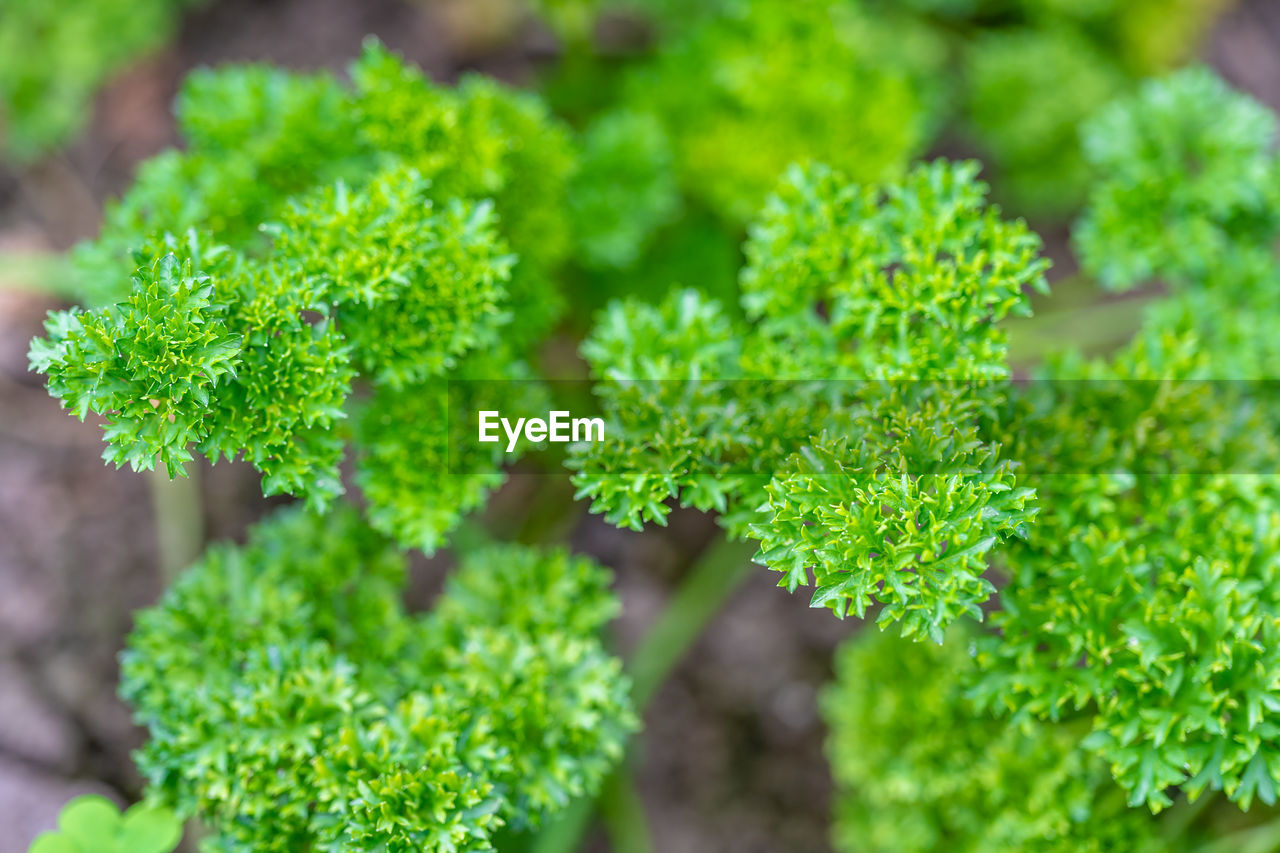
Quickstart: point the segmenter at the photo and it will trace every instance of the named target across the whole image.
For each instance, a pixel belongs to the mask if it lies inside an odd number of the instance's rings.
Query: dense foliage
[[[1186,60],[1223,0],[1092,0],[1082,3],[1053,0],[796,0],[713,0],[676,4],[653,0],[535,3],[572,44],[593,13],[624,13],[652,22],[658,35],[650,55],[619,67],[609,58],[586,63],[573,50],[550,91],[571,110],[587,109],[606,92],[658,117],[673,141],[683,185],[690,196],[736,223],[751,217],[786,164],[811,159],[826,162],[862,182],[897,177],[904,163],[942,137],[974,144],[998,180],[999,193],[1024,209],[1060,214],[1073,210],[1083,195],[1088,175],[1077,138],[1078,123],[1143,76],[1164,71]],[[601,84],[613,74],[623,79]]]
[[[672,138],[680,180],[691,196],[732,221],[743,222],[754,213],[786,165],[800,159],[823,160],[865,182],[893,176],[909,157],[923,150],[925,112],[911,80],[864,49],[867,40],[851,7],[828,3],[747,3],[742,10],[709,19],[659,52],[651,65],[634,71],[624,96],[633,108],[658,116]],[[716,69],[704,85],[689,87],[684,82],[707,74],[708,67]],[[830,115],[843,116],[840,122],[828,121]]]
[[[1040,510],[1025,540],[1012,542],[994,561],[1003,583],[990,632],[949,641],[947,652],[927,653],[866,636],[844,652],[841,683],[827,700],[835,767],[849,790],[842,810],[846,850],[882,849],[889,824],[921,821],[921,842],[951,832],[979,850],[991,843],[993,825],[953,811],[914,813],[913,806],[1001,792],[1040,791],[1033,783],[1012,778],[1028,755],[1044,767],[1073,767],[1070,791],[1019,804],[1012,826],[1033,831],[1006,849],[1127,849],[1188,849],[1169,841],[1108,840],[1106,833],[1127,832],[1132,821],[1093,817],[1091,802],[1112,804],[1105,767],[1130,805],[1154,811],[1219,790],[1242,808],[1275,802],[1280,763],[1275,714],[1280,708],[1280,604],[1277,568],[1280,482],[1273,470],[1280,453],[1272,428],[1279,410],[1267,380],[1273,375],[1265,317],[1274,316],[1278,267],[1272,253],[1275,118],[1198,68],[1158,81],[1104,111],[1085,133],[1099,179],[1077,235],[1085,262],[1112,286],[1132,286],[1158,274],[1175,289],[1150,309],[1135,341],[1107,359],[1058,358],[1042,369],[1043,382],[1009,414],[1009,452],[1020,460],[1051,460],[1034,479]],[[963,715],[972,721],[945,728],[991,739],[978,760],[989,761],[1008,743],[1014,752],[992,769],[998,781],[981,784],[937,774],[955,758],[919,753],[935,730],[934,718],[903,716],[905,710]],[[857,756],[879,748],[897,756],[906,796],[876,795],[886,782]],[[870,697],[864,678],[886,679],[894,666],[921,670]],[[999,805],[984,799],[979,812],[988,822]],[[980,723],[973,715],[984,710],[998,719]],[[1040,753],[1054,742],[1060,759]]]
[[[597,790],[633,727],[628,682],[597,636],[616,608],[602,569],[566,554],[496,546],[468,555],[431,617],[414,619],[403,612],[404,559],[394,542],[429,551],[503,479],[498,456],[454,461],[446,413],[451,379],[528,380],[526,357],[560,310],[550,279],[575,241],[609,254],[634,252],[635,228],[582,215],[600,201],[567,202],[577,145],[536,100],[473,77],[456,89],[439,89],[375,42],[353,67],[351,89],[331,78],[246,65],[196,73],[177,105],[188,146],[146,163],[133,189],[109,210],[102,237],[76,251],[83,291],[93,308],[54,312],[30,356],[56,396],[79,416],[104,415],[108,461],[181,474],[194,455],[245,459],[262,472],[265,494],[291,493],[307,504],[257,526],[245,548],[217,547],[182,577],[159,607],[141,614],[125,660],[123,691],[152,737],[138,759],[153,799],[214,828],[210,849],[490,850],[497,829],[529,830],[577,796]],[[606,127],[584,141],[587,169],[630,140]],[[343,456],[352,447],[364,516],[341,501]],[[536,384],[519,382],[525,401],[540,399]]]
[[[842,649],[823,705],[837,790],[835,843],[843,850],[1173,851],[1247,822],[1239,812],[1276,802],[1280,773],[1280,487],[1271,329],[1280,306],[1280,132],[1274,114],[1199,67],[1134,84],[1180,61],[1215,0],[1068,3],[1060,0],[826,0],[619,4],[656,24],[653,50],[582,87],[602,67],[589,42],[591,18],[611,2],[534,3],[563,32],[569,54],[545,101],[478,77],[439,87],[374,42],[351,68],[350,81],[248,65],[193,73],[176,103],[186,147],[153,158],[75,259],[85,307],[52,313],[30,359],[66,408],[103,418],[108,462],[178,475],[197,457],[248,460],[266,492],[300,499],[254,528],[245,546],[215,546],[139,617],[123,662],[123,693],[151,735],[138,757],[152,803],[209,825],[208,850],[487,850],[601,789],[637,723],[630,683],[600,634],[618,608],[603,568],[561,550],[450,539],[506,476],[501,451],[460,459],[450,408],[543,411],[554,390],[541,380],[543,347],[570,304],[569,334],[604,295],[632,291],[600,312],[579,348],[606,422],[605,439],[568,450],[576,496],[619,528],[663,524],[678,505],[715,513],[728,537],[756,542],[755,561],[835,616],[875,619]],[[966,134],[992,161],[1000,192],[1021,208],[1066,210],[1087,199],[1072,240],[1085,275],[1107,289],[1155,293],[1131,342],[1099,358],[1061,352],[1012,383],[1007,324],[1048,291],[1040,237],[992,203],[976,161],[910,162],[944,134]],[[461,564],[428,615],[405,612],[406,552],[453,545]],[[73,851],[81,807],[48,851]],[[1210,791],[1225,801],[1191,832]]]
[[[1139,95],[1110,105],[1083,128],[1084,152],[1099,176],[1074,238],[1083,264],[1109,289],[1125,290],[1157,278],[1180,288],[1216,288],[1249,291],[1253,267],[1271,262],[1272,243],[1280,230],[1280,163],[1277,159],[1278,126],[1276,116],[1262,104],[1234,93],[1209,70],[1197,68],[1146,83]]]
[[[1084,709],[1093,720],[1086,747],[1105,756],[1134,805],[1167,806],[1173,785],[1195,797],[1206,788],[1221,789],[1246,809],[1254,798],[1273,803],[1280,756],[1271,714],[1280,708],[1280,664],[1272,637],[1280,626],[1275,523],[1280,517],[1280,482],[1273,470],[1280,453],[1271,427],[1279,411],[1265,381],[1274,375],[1272,364],[1250,360],[1274,347],[1253,322],[1254,311],[1274,304],[1278,267],[1264,249],[1274,234],[1265,198],[1272,171],[1275,118],[1201,71],[1189,71],[1148,86],[1137,98],[1114,106],[1091,130],[1091,150],[1104,178],[1096,195],[1100,206],[1115,203],[1123,177],[1146,192],[1143,213],[1127,218],[1128,241],[1106,236],[1105,214],[1091,208],[1082,231],[1088,262],[1129,282],[1157,271],[1180,290],[1151,312],[1136,341],[1104,363],[1062,362],[1049,368],[1056,377],[1119,380],[1141,389],[1149,382],[1163,382],[1161,394],[1131,393],[1116,406],[1088,408],[1060,433],[1043,430],[1023,437],[1076,476],[1051,477],[1038,490],[1046,508],[1024,549],[1011,549],[1003,608],[996,619],[1002,639],[986,647],[982,657],[990,672],[979,691],[987,702],[1025,714],[1054,718]],[[1221,176],[1218,209],[1199,200],[1205,174]],[[1232,174],[1259,177],[1240,202],[1232,198]],[[1103,148],[1099,136],[1115,125],[1128,153]],[[1169,232],[1200,238],[1172,249]],[[1234,129],[1230,145],[1222,144],[1224,128]]]
[[[0,151],[19,161],[31,160],[65,143],[86,124],[94,93],[115,73],[148,52],[159,49],[176,29],[179,14],[197,0],[75,0],[53,3],[42,0],[6,0],[0,20]]]
[[[296,851],[314,849],[484,851],[498,826],[535,827],[546,812],[597,786],[635,724],[628,709],[628,682],[602,647],[597,632],[617,609],[604,570],[581,558],[498,545],[467,554],[432,613],[421,619],[407,616],[400,601],[406,560],[348,509],[322,517],[291,509],[257,526],[245,548],[217,547],[183,576],[156,609],[142,613],[123,664],[123,692],[152,736],[137,759],[154,796],[206,821],[219,835],[211,849]]]
[[[1119,850],[1147,853],[1169,850],[1146,815],[1128,808],[1109,786],[1106,764],[1079,749],[1080,728],[1041,723],[1011,723],[987,718],[966,698],[965,690],[974,673],[970,632],[956,627],[942,644],[906,644],[880,632],[867,632],[841,649],[836,660],[836,682],[823,696],[823,708],[832,728],[828,750],[836,783],[845,791],[836,802],[834,840],[838,849],[862,853],[954,851],[1097,853]]]
[[[940,146],[978,153],[998,197],[1015,211],[1059,217],[1075,211],[1087,191],[1089,172],[1079,139],[1079,123],[1143,77],[1185,62],[1223,0],[1064,3],[1051,0],[925,0],[903,3],[874,0],[701,0],[676,4],[667,0],[542,0],[528,3],[560,34],[564,55],[546,73],[543,88],[553,106],[577,124],[611,123],[617,112],[648,123],[634,147],[615,149],[616,187],[636,190],[606,221],[623,217],[649,250],[632,256],[615,253],[604,271],[589,250],[574,259],[588,269],[576,298],[594,307],[609,297],[636,297],[653,302],[680,286],[695,286],[729,305],[736,304],[737,252],[744,225],[755,215],[786,166],[821,161],[861,183],[900,179],[912,159]],[[650,39],[611,49],[592,42],[595,26],[613,15],[646,26]],[[674,215],[652,216],[659,207],[657,187],[677,189],[682,199]]]

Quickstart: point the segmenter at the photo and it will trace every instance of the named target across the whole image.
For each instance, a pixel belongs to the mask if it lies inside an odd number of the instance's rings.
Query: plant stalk
[[[1228,834],[1198,848],[1194,853],[1276,853],[1280,848],[1280,818],[1263,824]]]
[[[649,831],[645,811],[631,774],[627,772],[616,772],[608,779],[600,794],[598,805],[613,853],[653,853],[654,847]]]
[[[752,568],[751,558],[757,547],[754,542],[730,541],[721,537],[706,549],[691,572],[682,582],[637,647],[631,659],[629,668],[633,683],[633,700],[638,711],[643,712],[658,689]]]
[[[628,664],[633,683],[632,694],[636,711],[641,714],[667,677],[749,573],[756,543],[728,540],[721,536],[706,549],[636,648]],[[643,820],[643,810],[629,774],[629,761],[625,759],[604,783],[599,803],[616,852],[621,853],[651,853],[653,847],[646,831],[641,833],[633,829],[634,822]],[[538,836],[531,848],[532,853],[570,853],[578,849],[598,803],[585,798],[574,802]],[[624,830],[628,836],[625,840],[614,837]]]
[[[159,469],[148,471],[146,476],[151,498],[156,533],[158,558],[162,576],[168,584],[178,573],[198,557],[204,545],[204,522],[199,469],[192,465],[186,478],[170,479],[165,471]]]

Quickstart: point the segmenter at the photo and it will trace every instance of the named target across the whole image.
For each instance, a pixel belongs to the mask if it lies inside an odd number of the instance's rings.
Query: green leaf
[[[121,851],[131,851],[131,853],[168,853],[176,847],[182,838],[182,824],[172,812],[167,809],[156,807],[147,807],[140,804],[133,807],[125,814],[120,826],[119,844]]]
[[[1240,779],[1239,789],[1233,794],[1233,799],[1237,800],[1243,809],[1247,810],[1255,796],[1268,806],[1276,804],[1276,786],[1267,766],[1267,762],[1262,755],[1253,755]]]
[[[85,853],[85,851],[74,842],[63,835],[46,832],[37,837],[29,848],[27,853]]]
[[[120,824],[120,811],[116,805],[103,797],[95,795],[87,795],[73,799],[63,808],[58,821],[59,829],[62,834],[83,848],[88,849],[107,844],[114,844]]]

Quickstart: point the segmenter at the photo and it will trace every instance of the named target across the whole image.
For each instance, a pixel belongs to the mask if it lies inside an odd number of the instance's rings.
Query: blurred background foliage
[[[1148,222],[1135,244],[1156,246],[1148,258],[1109,251],[1124,267],[1090,264],[1090,220],[1076,236],[1088,270],[1077,272],[1064,233],[1091,193],[1090,174],[1135,132],[1101,107],[1140,91],[1144,81],[1196,60],[1232,0],[413,0],[333,13],[334,37],[295,24],[333,12],[334,4],[200,0],[0,0],[0,292],[31,288],[85,301],[96,292],[62,251],[97,231],[103,201],[127,186],[140,162],[177,138],[165,111],[175,96],[188,150],[164,154],[140,167],[138,204],[163,207],[180,224],[193,204],[209,204],[226,213],[226,234],[246,241],[280,187],[310,187],[365,165],[325,153],[320,176],[299,167],[298,148],[345,150],[350,140],[327,75],[275,95],[266,133],[229,140],[201,135],[200,113],[255,86],[271,86],[269,75],[247,71],[239,90],[217,90],[199,73],[177,90],[189,68],[226,59],[267,59],[310,68],[342,68],[370,29],[446,80],[475,67],[540,91],[568,131],[576,162],[546,266],[569,283],[559,360],[609,298],[625,294],[656,303],[677,287],[696,286],[734,307],[746,224],[788,163],[819,159],[865,182],[901,177],[914,159],[934,155],[977,157],[1005,212],[1029,218],[1059,262],[1052,301],[1037,300],[1037,318],[1010,323],[1015,360],[1026,367],[1066,343],[1090,353],[1112,351],[1138,329],[1147,303],[1180,285],[1179,238]],[[1176,807],[1159,833],[1105,792],[1106,767],[1071,747],[1077,732],[1038,720],[1014,723],[978,715],[965,688],[971,638],[955,630],[942,648],[909,645],[869,630],[846,642],[831,665],[830,650],[848,629],[811,637],[795,626],[813,618],[802,606],[754,648],[795,633],[816,662],[805,686],[840,676],[823,699],[836,785],[834,844],[844,850],[992,849],[1031,850],[1048,833],[1066,850],[1089,849],[1070,832],[1085,819],[1110,832],[1097,849],[1164,850],[1190,815]],[[98,656],[90,688],[60,688],[67,663],[28,662],[16,632],[6,632],[3,647],[28,673],[43,701],[66,701],[74,735],[64,757],[28,762],[61,778],[95,778],[119,799],[137,791],[126,754],[134,735],[125,725],[103,723],[87,695],[112,692],[113,663]],[[132,605],[155,598],[155,577],[120,600],[82,602],[61,618],[83,621],[88,608],[117,608],[118,617],[55,629],[39,648],[77,648],[64,634],[115,649]],[[686,697],[649,724],[658,738],[687,727],[707,738],[740,716],[713,649],[698,686],[723,697],[714,720],[693,721]],[[11,358],[0,386],[0,434],[15,459],[49,434],[16,414],[32,398],[13,388],[24,365]],[[815,826],[778,828],[770,842],[803,846],[826,834],[822,796],[810,815],[796,802],[814,790],[803,783],[783,794],[756,780],[778,812],[813,817]],[[810,719],[804,749],[748,729],[747,746],[806,757],[824,795],[826,766],[813,760],[822,727]],[[1280,63],[1280,16],[1267,17],[1268,3],[1241,3],[1277,28],[1260,49],[1237,51],[1260,77]],[[206,495],[206,534],[235,533],[264,509],[259,501],[228,512]],[[169,192],[166,175],[201,159],[219,176],[198,198]],[[1245,207],[1253,175],[1228,175],[1229,199],[1216,177],[1192,204]],[[1205,289],[1158,307],[1173,324],[1222,310]],[[1218,826],[1240,831],[1231,850],[1274,850],[1273,840],[1227,809]],[[1,352],[24,350],[33,328],[0,316]],[[128,200],[108,207],[105,237],[135,213]],[[117,480],[87,487],[91,503],[119,500]],[[654,595],[651,581],[622,570],[619,584]],[[1134,199],[1115,194],[1092,205],[1093,218]],[[2,530],[31,524],[13,499]],[[760,804],[746,809],[717,803],[727,825]],[[616,553],[635,546],[630,539],[593,547]],[[1244,115],[1242,134],[1272,120]],[[1235,47],[1254,45],[1242,29],[1236,17]],[[682,558],[666,555],[666,572],[679,573]],[[671,779],[650,775],[646,796]],[[113,559],[156,562],[150,551]],[[760,675],[750,664],[737,673],[744,682]],[[321,136],[300,141],[295,123]],[[1219,239],[1213,231],[1197,230],[1191,240]]]
[[[620,206],[603,197],[576,201],[579,219],[588,226],[582,253],[589,290],[662,294],[675,279],[719,293],[732,288],[732,267],[715,258],[740,241],[742,227],[787,164],[810,159],[827,163],[861,181],[898,177],[911,159],[930,153],[975,155],[983,161],[997,198],[1018,214],[1061,219],[1083,201],[1086,173],[1076,128],[1085,117],[1142,78],[1171,69],[1195,55],[1209,26],[1228,0],[907,0],[698,0],[686,3],[656,0],[420,0],[452,30],[453,39],[482,51],[501,50],[539,24],[556,36],[552,59],[534,67],[535,83],[559,114],[581,130],[587,158],[582,186],[599,195],[605,170],[615,177]],[[73,5],[9,0],[0,21],[0,135],[9,160],[20,165],[53,156],[85,128],[96,91],[138,59],[162,50],[193,0],[77,0]],[[727,232],[724,240],[709,239],[713,222]],[[280,105],[283,110],[309,108],[299,101]],[[676,235],[691,231],[701,235],[695,242]],[[199,98],[198,84],[184,97]]]
[[[0,114],[3,120],[3,148],[7,156],[26,163],[66,144],[85,126],[96,90],[140,56],[158,50],[174,35],[184,8],[200,0],[131,0],[127,3],[90,0],[50,3],[39,0],[6,0],[0,18]]]

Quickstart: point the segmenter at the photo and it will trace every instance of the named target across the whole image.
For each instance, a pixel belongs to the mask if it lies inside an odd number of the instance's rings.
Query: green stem
[[[1183,798],[1174,804],[1160,824],[1161,833],[1167,838],[1176,840],[1185,837],[1192,825],[1208,806],[1218,798],[1215,791],[1205,791],[1193,802]]]
[[[1037,364],[1048,354],[1076,348],[1087,355],[1113,350],[1132,337],[1141,324],[1143,313],[1152,300],[1144,297],[1134,297],[1123,300],[1054,311],[1029,318],[1019,318],[1006,322],[1009,338],[1010,361],[1016,365]]]
[[[1274,853],[1280,849],[1280,818],[1260,825],[1228,834],[1196,849],[1193,853]]]
[[[636,649],[629,662],[633,685],[632,695],[637,712],[642,713],[658,689],[714,616],[749,573],[751,566],[750,558],[757,547],[753,542],[729,541],[721,537],[706,550],[678,588]],[[569,853],[577,849],[594,813],[596,804],[589,799],[579,799],[571,804],[540,834],[531,847],[531,853]],[[608,822],[608,805],[603,800],[620,789],[634,791],[625,762],[605,781],[600,805]],[[616,850],[632,853],[646,853],[653,849],[646,834],[632,834],[625,847],[615,846]],[[637,796],[631,816],[635,818],[639,809]]]
[[[534,474],[538,479],[537,488],[530,502],[529,510],[519,527],[516,538],[521,543],[533,545],[564,541],[585,509],[582,503],[573,500],[574,488],[567,478]]]
[[[533,841],[529,849],[529,853],[569,853],[576,850],[583,835],[585,834],[594,811],[595,802],[589,798],[580,798],[573,801],[552,819]],[[605,782],[606,787],[612,782],[612,777]]]
[[[193,467],[186,478],[170,479],[164,470],[147,471],[147,480],[150,492],[156,532],[159,563],[163,577],[170,582],[179,571],[191,563],[199,556],[204,544],[203,510],[199,474],[199,470]]]
[[[631,774],[626,772],[617,772],[609,779],[601,792],[598,804],[613,853],[651,853],[654,849],[648,828],[646,814]]]
[[[680,661],[711,619],[722,607],[751,569],[750,559],[757,547],[755,542],[730,541],[721,537],[705,551],[694,568],[683,581],[637,647],[631,659],[629,668],[633,681],[633,697],[636,708],[642,712],[675,665]]]

